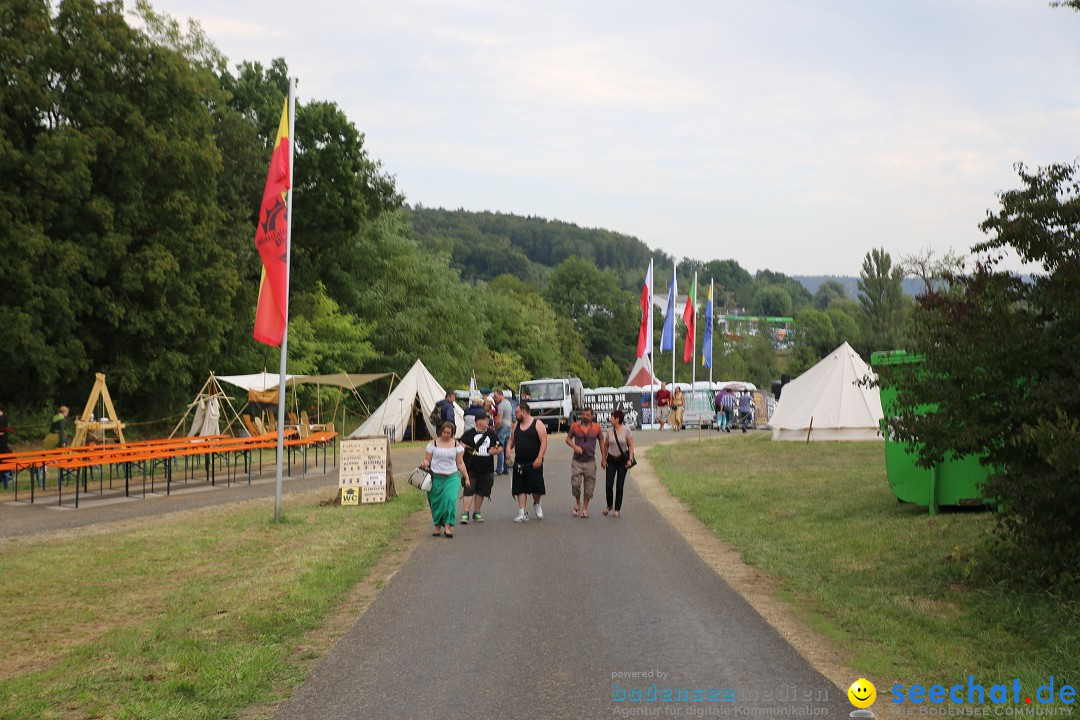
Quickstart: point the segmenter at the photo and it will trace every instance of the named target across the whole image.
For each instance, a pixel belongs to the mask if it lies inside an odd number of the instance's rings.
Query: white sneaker
[[[542,508],[539,503],[535,503],[533,507],[534,507],[534,513],[537,520],[542,520],[544,516]]]
[[[528,521],[528,513],[523,509],[519,509],[518,513],[515,517],[513,521],[517,523],[526,522]]]

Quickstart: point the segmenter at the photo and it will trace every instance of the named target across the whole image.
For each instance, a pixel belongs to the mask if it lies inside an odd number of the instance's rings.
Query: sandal
[[[588,512],[587,510],[583,510],[580,515],[580,517],[584,518],[588,518],[589,517]]]
[[[432,534],[433,537],[439,537],[441,534],[441,530],[442,529],[436,528],[434,532]]]
[[[617,518],[621,517],[621,515],[619,511],[615,511],[613,514],[613,517]]]
[[[574,508],[573,507],[572,515],[576,517],[579,515],[580,507],[576,504]]]
[[[608,515],[611,510],[611,508],[610,507],[606,507],[603,511],[602,514],[606,516]]]
[[[447,539],[453,538],[453,533],[449,532],[444,532],[444,537],[449,538]]]

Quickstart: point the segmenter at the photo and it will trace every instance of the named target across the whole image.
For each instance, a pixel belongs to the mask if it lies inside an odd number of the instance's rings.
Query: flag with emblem
[[[287,196],[291,186],[289,108],[286,100],[272,154],[254,241],[263,265],[253,336],[257,341],[273,346],[281,346],[287,324],[289,273],[289,245]]]

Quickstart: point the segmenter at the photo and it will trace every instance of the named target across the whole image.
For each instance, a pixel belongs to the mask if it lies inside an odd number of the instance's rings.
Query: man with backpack
[[[455,435],[457,431],[456,424],[455,406],[456,404],[456,393],[452,390],[447,392],[445,398],[436,403],[429,419],[433,426],[437,429],[441,426],[442,422],[449,422],[455,426]]]

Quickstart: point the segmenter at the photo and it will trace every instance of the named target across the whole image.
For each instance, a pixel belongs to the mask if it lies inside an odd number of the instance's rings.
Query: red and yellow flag
[[[255,244],[262,261],[263,268],[253,334],[257,341],[274,346],[280,346],[284,337],[287,322],[288,300],[288,262],[289,244],[288,235],[287,194],[291,186],[290,149],[290,133],[288,113],[288,100],[286,100],[278,130],[263,196],[255,238]]]

